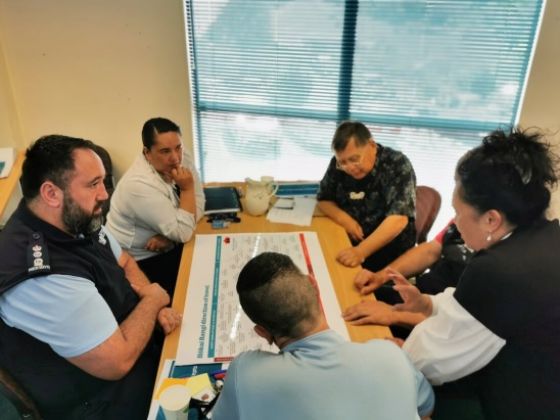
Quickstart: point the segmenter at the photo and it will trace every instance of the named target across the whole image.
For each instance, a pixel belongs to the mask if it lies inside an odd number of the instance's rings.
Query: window
[[[405,152],[414,165],[419,183],[436,187],[443,196],[442,215],[450,218],[450,196],[455,163],[463,153],[477,143],[485,132],[515,122],[542,7],[542,0],[235,0],[186,0],[186,13],[197,161],[205,181],[233,180],[270,175],[282,180],[321,179],[331,156],[330,142],[337,124],[344,119],[361,120],[370,127],[376,141]]]

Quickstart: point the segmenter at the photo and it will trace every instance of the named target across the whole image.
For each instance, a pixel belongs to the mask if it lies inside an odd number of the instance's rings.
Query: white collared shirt
[[[455,288],[447,288],[444,292],[432,297],[433,311],[432,316],[423,321],[415,327],[403,346],[413,363],[428,379],[432,384],[437,385],[464,377],[479,370],[488,364],[498,353],[507,341],[496,335],[477,320],[458,303],[454,296]]]
[[[192,172],[194,180],[196,207],[196,215],[179,208],[179,198],[174,189],[175,184],[166,182],[141,154],[118,183],[112,198],[106,226],[123,248],[133,256],[138,261],[158,254],[145,249],[146,242],[155,235],[159,234],[177,243],[184,243],[190,240],[198,222],[204,215],[205,198],[201,182],[190,155],[184,148],[182,165]]]

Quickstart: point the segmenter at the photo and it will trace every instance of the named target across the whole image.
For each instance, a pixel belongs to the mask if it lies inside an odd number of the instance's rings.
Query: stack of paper
[[[269,211],[267,217],[271,222],[280,223],[287,223],[302,226],[310,226],[317,201],[315,197],[297,196],[290,198],[285,198],[279,199]]]

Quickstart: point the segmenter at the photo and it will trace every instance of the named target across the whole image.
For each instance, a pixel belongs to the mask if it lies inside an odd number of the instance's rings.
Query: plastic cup
[[[182,385],[171,385],[162,391],[159,397],[159,402],[166,420],[187,420],[188,414],[188,410],[191,397],[188,389]]]

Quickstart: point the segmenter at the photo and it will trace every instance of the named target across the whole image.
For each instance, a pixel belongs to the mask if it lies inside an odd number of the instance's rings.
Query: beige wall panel
[[[191,125],[182,0],[108,0],[88,1],[66,0],[49,1],[37,0],[0,0],[0,24],[6,65],[12,85],[16,108],[20,117],[23,140],[26,144],[45,134],[58,133],[88,138],[107,148],[115,161],[116,174],[120,176],[141,149],[140,131],[144,120],[154,116],[166,116],[176,121],[182,127],[187,147],[191,147]]]
[[[520,117],[520,125],[526,128],[531,127],[539,127],[549,134],[549,138],[555,146],[556,153],[560,154],[560,0],[548,0],[544,16],[524,99]],[[558,187],[553,194],[552,201],[549,211],[549,217],[560,218],[560,191]]]
[[[173,119],[182,127],[187,146],[191,146],[191,124],[186,57],[184,42],[183,2],[179,0],[101,0],[89,2],[78,0],[60,0],[47,2],[40,0],[0,0],[0,127],[0,145],[26,145],[41,135],[56,132],[89,138],[109,149],[115,162],[117,177],[127,168],[140,150],[140,131],[142,123],[149,117],[160,115]],[[537,126],[553,133],[552,139],[560,150],[560,11],[560,1],[548,0],[547,6],[520,117],[522,127]],[[560,217],[560,191],[554,194],[551,215]]]
[[[12,87],[10,82],[3,50],[2,34],[0,25],[0,147],[11,147],[22,148],[24,147],[12,91]]]

